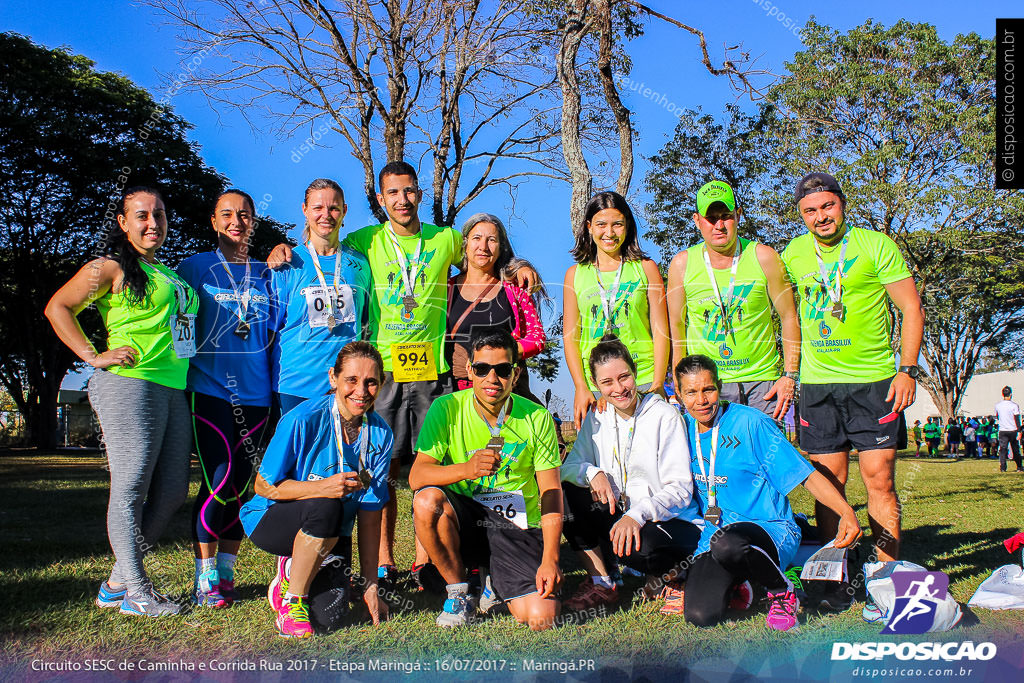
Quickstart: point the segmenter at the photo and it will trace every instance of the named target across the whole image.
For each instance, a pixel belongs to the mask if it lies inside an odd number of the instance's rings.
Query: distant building
[[[994,406],[1001,398],[1001,391],[1004,386],[1010,386],[1013,391],[1014,400],[1020,403],[1024,402],[1024,370],[976,374],[969,383],[957,414],[968,416],[980,416],[994,414]],[[906,422],[912,426],[915,420],[925,421],[929,417],[936,416],[940,414],[927,390],[919,383],[915,403],[905,411]]]

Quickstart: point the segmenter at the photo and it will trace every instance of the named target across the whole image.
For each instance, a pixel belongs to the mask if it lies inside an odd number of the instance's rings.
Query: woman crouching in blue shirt
[[[684,618],[697,626],[712,626],[723,620],[726,607],[736,587],[749,579],[765,587],[770,607],[765,621],[770,629],[785,631],[796,626],[799,604],[792,583],[784,574],[800,543],[800,532],[786,496],[800,484],[841,518],[834,546],[842,548],[854,546],[862,534],[855,512],[832,483],[803,458],[769,417],[757,409],[718,400],[721,384],[714,361],[703,355],[685,356],[675,368],[677,392],[687,412],[685,420],[695,496],[699,501],[705,524],[686,583]]]
[[[328,374],[332,391],[323,397],[306,401],[282,417],[261,464],[255,484],[256,496],[242,508],[241,519],[246,532],[257,547],[278,556],[277,573],[268,590],[268,598],[277,615],[276,624],[281,637],[304,638],[313,635],[308,609],[308,590],[325,557],[335,549],[350,547],[353,525],[358,516],[361,573],[365,581],[363,598],[375,625],[387,617],[387,606],[377,593],[377,567],[382,508],[388,500],[387,478],[391,459],[393,438],[391,429],[372,409],[382,378],[382,362],[379,352],[367,342],[350,342],[341,350]]]

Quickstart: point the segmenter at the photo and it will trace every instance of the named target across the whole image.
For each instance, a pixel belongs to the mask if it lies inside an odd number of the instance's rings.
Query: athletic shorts
[[[892,411],[893,401],[885,401],[892,378],[868,383],[802,384],[798,408],[798,431],[800,448],[810,454],[834,453],[856,449],[860,451],[898,448],[901,423],[900,414]]]
[[[727,382],[723,384],[720,394],[721,399],[755,408],[771,418],[778,404],[775,397],[767,401],[763,398],[776,382],[772,380],[763,380],[761,381],[737,382]]]
[[[499,597],[506,601],[536,593],[536,574],[543,558],[543,536],[540,528],[521,529],[494,511],[469,497],[454,493],[442,487],[435,487],[441,489],[454,510],[459,530],[462,560],[468,567],[488,566],[493,588]]]

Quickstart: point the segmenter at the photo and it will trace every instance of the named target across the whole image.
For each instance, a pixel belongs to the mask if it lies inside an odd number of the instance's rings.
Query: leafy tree
[[[702,142],[684,120],[674,139],[659,155],[660,166],[648,178],[648,184],[660,197],[652,213],[663,231],[656,239],[669,246],[667,221],[658,211],[675,197],[679,206],[692,205],[692,196],[677,195],[654,174],[685,175],[687,162],[700,161],[696,168],[712,168],[716,158],[745,185],[738,188],[740,195],[756,195],[761,233],[776,239],[803,229],[790,196],[795,181],[811,170],[829,171],[842,183],[848,199],[848,222],[889,234],[902,248],[927,310],[922,354],[930,372],[921,380],[945,418],[954,414],[984,348],[999,344],[1019,326],[1020,305],[1009,283],[1020,263],[1021,254],[1011,247],[1024,214],[1022,192],[993,190],[995,147],[994,42],[974,34],[956,36],[950,43],[940,39],[934,26],[901,21],[888,28],[871,21],[844,33],[811,21],[802,33],[806,47],[787,66],[791,74],[774,86],[752,117],[733,110],[725,124],[703,121],[704,130],[712,130],[711,143]],[[969,309],[992,324],[991,332],[967,323],[963,312]],[[716,145],[727,144],[740,157],[716,156]]]
[[[64,376],[79,361],[58,339],[41,313],[52,294],[87,261],[102,254],[102,241],[109,229],[117,229],[113,220],[118,196],[125,187],[142,184],[156,185],[163,192],[169,211],[169,236],[160,258],[173,267],[185,256],[210,247],[214,242],[208,218],[212,200],[224,187],[225,179],[203,163],[196,146],[186,138],[191,125],[122,76],[95,70],[91,60],[62,50],[48,50],[17,34],[0,33],[0,182],[5,190],[0,197],[0,326],[0,383],[10,394],[25,419],[30,443],[51,448],[55,442],[57,393]],[[255,241],[258,252],[262,243],[281,241],[281,225],[264,220]],[[102,329],[96,313],[84,312],[80,319],[87,334],[102,346]]]

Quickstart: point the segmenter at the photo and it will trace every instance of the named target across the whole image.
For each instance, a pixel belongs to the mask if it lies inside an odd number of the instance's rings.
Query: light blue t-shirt
[[[331,407],[335,395],[329,394],[303,403],[282,417],[269,444],[258,471],[265,481],[273,485],[285,480],[310,481],[327,478],[342,471],[359,471],[359,439],[352,445],[344,444],[343,466],[340,461],[334,434]],[[393,443],[392,430],[376,412],[369,412],[362,429],[369,429],[369,442],[364,464],[371,472],[373,481],[370,487],[350,494],[343,498],[343,535],[350,535],[357,510],[381,510],[389,499],[388,479]],[[265,513],[275,501],[256,494],[240,511],[240,519],[247,535],[251,535]]]
[[[315,305],[315,291],[321,288],[311,253],[303,244],[293,250],[291,263],[273,272],[271,286],[282,316],[273,350],[273,391],[309,399],[330,390],[327,369],[333,366],[338,353],[350,341],[363,339],[363,330],[368,314],[368,302],[372,286],[369,264],[364,256],[345,246],[340,246],[335,255],[318,257],[326,285],[333,288],[336,258],[342,258],[340,278],[348,288],[343,295],[343,309],[347,315],[340,315],[333,331],[326,326],[311,327],[310,307]]]
[[[271,405],[271,351],[273,331],[278,326],[278,310],[272,299],[270,287],[270,270],[264,262],[250,262],[249,280],[245,281],[245,264],[228,263],[231,273],[230,277],[216,252],[204,252],[188,258],[179,265],[177,273],[198,293],[200,304],[196,321],[197,354],[190,360],[187,382],[188,390],[198,392],[240,405],[266,407]],[[249,301],[243,317],[250,331],[245,340],[236,334],[240,321],[240,299],[247,297]],[[232,276],[238,288],[237,293],[232,287]]]
[[[717,504],[722,510],[721,527],[740,522],[753,522],[762,527],[776,543],[781,568],[786,568],[800,544],[801,534],[787,497],[788,493],[801,484],[815,469],[789,442],[773,421],[759,410],[735,403],[726,403],[722,405],[715,473]],[[707,481],[699,466],[694,438],[697,434],[696,422],[690,415],[685,414],[695,492],[700,501],[701,515],[709,506]],[[704,468],[710,477],[710,462],[712,429],[700,435]],[[695,555],[709,551],[711,537],[718,528],[706,523]]]

